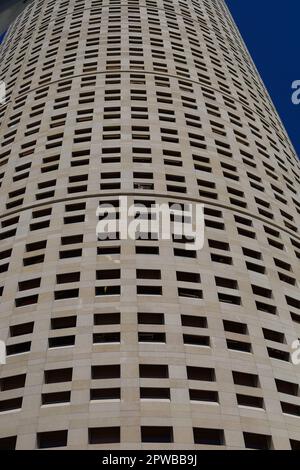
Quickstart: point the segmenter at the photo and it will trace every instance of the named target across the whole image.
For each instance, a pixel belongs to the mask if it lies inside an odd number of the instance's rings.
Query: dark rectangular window
[[[100,400],[107,400],[118,399],[118,401],[121,397],[121,389],[119,388],[105,388],[101,389],[97,388],[98,389],[91,389],[90,392],[90,399],[91,401]]]
[[[243,435],[244,437],[245,447],[249,449],[264,450],[270,450],[272,447],[272,440],[271,436],[262,434],[244,432]]]
[[[176,273],[177,281],[186,282],[196,283],[200,283],[201,282],[200,275],[197,273],[185,272],[177,271]]]
[[[138,341],[141,342],[148,342],[161,343],[165,343],[166,341],[166,337],[165,333],[155,332],[138,332]]]
[[[30,322],[26,323],[18,324],[10,326],[10,336],[13,337],[29,334],[30,334],[33,332],[34,322]]]
[[[59,337],[49,338],[48,342],[49,344],[49,348],[55,348],[60,347],[73,346],[75,343],[75,335],[68,335],[70,336],[65,336]]]
[[[120,332],[109,332],[107,333],[94,333],[93,336],[93,344],[112,343],[120,343]]]
[[[290,439],[290,442],[291,450],[298,450],[299,452],[300,448],[300,440],[294,440]],[[0,441],[0,450],[1,448],[1,439]]]
[[[71,328],[76,327],[77,316],[68,316],[68,317],[64,317],[52,318],[51,321],[51,329],[58,329]]]
[[[167,378],[169,377],[168,366],[166,365],[159,364],[155,365],[149,364],[140,364],[139,369],[140,377],[143,378]]]
[[[22,402],[23,398],[22,397],[18,397],[18,398],[9,399],[0,401],[0,413],[3,412],[9,411],[16,410],[20,409],[22,406]]]
[[[137,295],[162,295],[162,287],[160,286],[146,286],[142,285],[144,286],[137,286]]]
[[[43,393],[42,396],[42,405],[58,404],[63,403],[70,403],[71,393],[70,391],[63,391],[63,392]]]
[[[210,382],[212,382],[216,380],[215,371],[214,369],[210,368],[187,366],[187,376],[189,380],[212,381]]]
[[[290,353],[286,351],[283,351],[278,349],[267,347],[267,349],[269,357],[282,361],[289,362],[290,360]]]
[[[12,355],[25,353],[30,351],[31,347],[31,341],[27,341],[29,342],[24,342],[11,345],[8,345],[6,348],[6,352],[8,356]]]
[[[234,384],[239,385],[251,387],[260,387],[258,375],[247,373],[236,371],[232,371],[232,373]]]
[[[5,391],[22,388],[24,387],[26,378],[26,374],[19,374],[21,375],[10,376],[1,378],[0,381],[0,391]]]
[[[207,328],[207,318],[205,317],[196,316],[192,315],[181,315],[181,318],[182,326],[201,328]]]
[[[203,295],[202,290],[194,289],[182,288],[178,288],[178,296],[197,299],[202,299],[203,297]]]
[[[64,369],[59,369],[45,370],[44,375],[46,384],[58,383],[72,381],[72,378],[73,372],[72,368],[62,368]]]
[[[214,391],[207,390],[189,389],[189,392],[190,400],[193,401],[209,402],[218,403],[219,399],[218,392]]]
[[[227,339],[226,341],[228,349],[236,351],[247,352],[249,353],[252,352],[251,343],[244,342],[240,341],[231,340]]]
[[[163,388],[145,387],[141,387],[140,390],[140,398],[143,399],[165,399],[170,400],[170,389],[168,388]]]
[[[277,389],[278,392],[294,396],[299,396],[299,385],[296,383],[288,382],[283,380],[277,379],[275,379],[275,381]]]
[[[67,444],[68,431],[66,430],[62,430],[58,431],[54,431],[44,432],[37,433],[37,447],[40,449],[48,448],[61,447],[65,447]]]
[[[120,378],[121,368],[119,364],[114,364],[110,365],[104,365],[92,366],[91,369],[91,375],[93,380],[105,379]]]
[[[89,444],[104,444],[119,443],[120,441],[120,427],[99,427],[97,428],[89,428],[88,433],[88,438]]]
[[[264,408],[264,401],[262,397],[258,397],[240,394],[237,394],[236,396],[238,405],[243,406],[259,408]]]
[[[141,429],[141,441],[147,443],[172,443],[173,441],[173,428],[168,426],[142,426]]]
[[[282,410],[283,413],[295,416],[300,417],[300,406],[290,403],[285,402],[281,402],[281,406]]]
[[[164,314],[162,313],[152,313],[138,312],[138,323],[141,324],[152,324],[163,325],[164,323]]]
[[[183,334],[183,340],[184,344],[190,345],[201,346],[210,346],[210,339],[208,336],[196,335],[187,334]]]
[[[121,289],[121,287],[119,286],[99,286],[95,288],[95,295],[98,296],[99,296],[120,295]]]
[[[194,438],[194,442],[195,444],[220,446],[225,444],[224,431],[222,430],[217,429],[199,428],[193,428]]]
[[[10,436],[8,437],[0,438],[0,450],[15,450],[16,446],[17,436]]]
[[[108,313],[94,314],[94,325],[103,325],[120,324],[120,313],[118,312],[111,312],[113,313]]]
[[[223,324],[224,328],[225,331],[234,333],[239,334],[244,334],[244,335],[248,334],[247,324],[226,320],[223,320]]]

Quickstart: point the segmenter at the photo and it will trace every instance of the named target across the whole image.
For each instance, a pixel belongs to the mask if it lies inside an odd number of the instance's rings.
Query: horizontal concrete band
[[[124,73],[136,73],[160,76],[172,78],[179,80],[183,80],[189,83],[192,83],[199,86],[204,86],[211,90],[216,92],[223,96],[227,97],[232,100],[244,107],[248,110],[253,113],[261,119],[265,119],[265,117],[262,117],[258,112],[236,98],[231,95],[224,92],[219,89],[207,84],[205,81],[197,81],[184,77],[176,75],[153,71],[143,70],[137,69],[132,68],[132,69],[120,69],[116,71],[102,70],[104,71],[98,71],[91,73],[87,73],[75,75],[71,75],[67,77],[57,80],[51,81],[37,87],[31,89],[26,92],[15,95],[14,100],[10,100],[4,105],[0,106],[0,111],[5,108],[8,104],[14,103],[16,99],[19,99],[47,86],[50,86],[62,82],[66,80],[71,80],[75,78],[85,77],[89,76],[111,74],[109,75]],[[267,121],[267,124],[274,129],[275,133],[278,131],[272,122]],[[281,126],[282,126],[282,122],[278,122]],[[281,131],[284,132],[282,128],[281,127]]]
[[[118,198],[119,196],[138,197],[161,198],[174,200],[183,202],[197,203],[232,211],[242,215],[248,216],[260,221],[288,234],[300,242],[300,237],[288,229],[260,216],[241,209],[236,208],[228,205],[215,202],[207,201],[203,198],[196,198],[185,196],[178,196],[161,193],[148,193],[115,191],[113,192],[107,192],[106,194],[98,193],[87,194],[79,196],[75,196],[64,198],[53,199],[47,202],[31,205],[0,215],[0,220],[5,218],[8,216],[18,214],[29,210],[65,202],[81,200],[81,199],[102,198],[105,203],[105,198]]]

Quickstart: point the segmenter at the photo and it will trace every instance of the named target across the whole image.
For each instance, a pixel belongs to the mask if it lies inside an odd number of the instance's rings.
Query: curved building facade
[[[36,0],[30,3],[10,28],[1,50],[0,76],[7,86],[7,99],[0,109],[1,138],[0,157],[0,339],[6,343],[8,362],[0,367],[0,448],[137,449],[298,449],[300,445],[300,370],[291,347],[300,336],[299,260],[300,256],[299,215],[299,161],[223,0]],[[203,250],[189,250],[177,239],[97,240],[96,232],[98,203],[109,202],[117,208],[120,195],[128,197],[128,203],[204,203],[205,242]]]

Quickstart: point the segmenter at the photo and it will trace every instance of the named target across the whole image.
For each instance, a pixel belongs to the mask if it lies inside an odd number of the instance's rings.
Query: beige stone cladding
[[[293,345],[300,336],[299,261],[300,256],[299,217],[299,161],[264,86],[223,0],[36,0],[30,3],[11,26],[0,51],[0,78],[6,82],[7,98],[0,110],[0,339],[7,344],[7,363],[0,366],[0,449],[66,448],[71,449],[300,449],[300,366],[293,359]],[[202,250],[187,250],[181,239],[97,240],[97,206],[106,200],[118,208],[119,195],[127,196],[129,203],[204,203],[205,221],[205,242]]]

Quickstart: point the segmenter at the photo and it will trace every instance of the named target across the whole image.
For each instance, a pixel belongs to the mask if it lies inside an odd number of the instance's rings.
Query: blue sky
[[[277,1],[271,0],[225,0],[237,24],[258,69],[265,83],[299,156],[300,156],[300,104],[297,106],[292,104],[291,97],[292,92],[291,85],[294,80],[300,80],[299,40],[300,32],[299,24],[300,12],[300,0],[294,0]],[[0,12],[7,4],[12,5],[20,0],[0,0]]]
[[[294,80],[300,80],[299,40],[300,32],[299,24],[300,12],[300,0],[277,1],[271,0],[225,0],[237,24],[258,69],[265,83],[299,156],[300,156],[300,105],[294,105],[291,100],[291,85]]]

